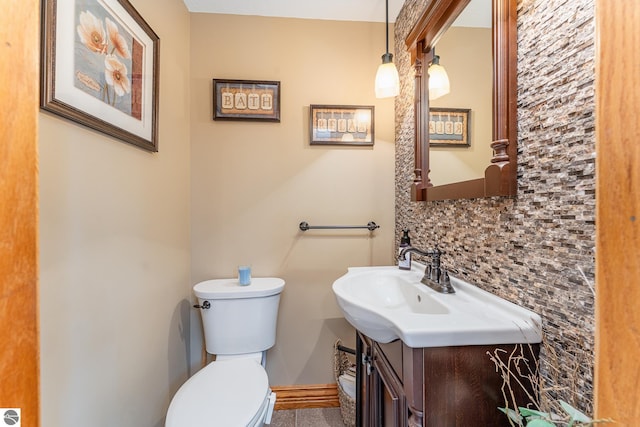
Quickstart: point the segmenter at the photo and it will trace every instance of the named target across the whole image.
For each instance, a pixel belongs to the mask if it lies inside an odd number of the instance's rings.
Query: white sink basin
[[[541,343],[541,319],[539,315],[456,278],[450,277],[456,294],[441,294],[420,283],[425,267],[413,261],[412,271],[401,270],[397,267],[351,267],[348,272],[333,283],[333,290],[339,306],[348,322],[357,329],[376,341],[385,343],[400,339],[411,348],[471,345],[482,345],[520,343]]]

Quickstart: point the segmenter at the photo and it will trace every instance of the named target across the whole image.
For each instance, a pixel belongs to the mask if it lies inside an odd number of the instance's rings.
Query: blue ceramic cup
[[[245,285],[249,285],[251,282],[251,267],[246,265],[242,265],[238,267],[238,278],[239,284],[245,286]]]

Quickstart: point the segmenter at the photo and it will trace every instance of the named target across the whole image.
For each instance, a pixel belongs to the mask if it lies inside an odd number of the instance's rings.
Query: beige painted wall
[[[484,177],[484,172],[492,156],[490,145],[492,134],[492,72],[493,68],[492,57],[492,41],[491,28],[450,27],[437,44],[436,52],[440,57],[440,64],[446,68],[451,84],[451,93],[430,102],[432,107],[464,108],[471,109],[471,147],[431,147],[430,152],[430,177],[433,184],[438,185]]]
[[[384,24],[193,14],[191,18],[191,109],[192,281],[234,276],[237,263],[252,263],[254,276],[278,276],[287,280],[281,301],[276,345],[268,354],[268,371],[272,385],[332,383],[332,345],[337,335],[353,343],[353,331],[343,318],[334,300],[331,285],[349,266],[390,264],[393,260],[394,204],[394,99],[378,100],[374,98],[373,81],[384,47]],[[282,106],[280,123],[212,121],[212,78],[281,80]],[[311,147],[308,135],[308,108],[309,104],[345,104],[376,105],[375,147]],[[365,224],[372,219],[382,227],[370,236],[368,231],[299,231],[298,224],[304,220],[313,225],[338,224]],[[201,347],[198,312],[192,311],[193,356],[194,368],[199,368],[197,353]]]
[[[189,186],[189,15],[181,0],[132,0],[133,4],[161,39],[160,70],[159,153],[152,154],[49,114],[40,113],[39,149],[40,153],[41,325],[42,423],[44,427],[75,426],[163,426],[166,409],[172,396],[187,376],[190,283]]]

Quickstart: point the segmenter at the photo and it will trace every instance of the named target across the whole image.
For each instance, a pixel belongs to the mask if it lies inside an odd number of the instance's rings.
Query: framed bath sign
[[[429,108],[429,145],[433,147],[470,147],[470,109],[446,108]]]
[[[158,151],[157,135],[158,95],[158,52],[159,38],[130,3],[126,0],[43,0],[42,17],[43,46],[41,52],[41,108],[45,110],[149,151]]]
[[[235,120],[280,122],[280,81],[239,80],[213,79],[213,120]]]

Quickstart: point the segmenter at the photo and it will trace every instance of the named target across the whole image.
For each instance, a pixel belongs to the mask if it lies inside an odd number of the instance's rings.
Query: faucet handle
[[[455,293],[455,290],[451,284],[450,278],[448,273],[446,269],[443,269],[443,277],[441,282],[442,292],[445,293],[451,294]]]
[[[446,284],[450,284],[450,280],[448,272],[446,268],[442,268],[442,278],[441,283]]]
[[[438,243],[436,243],[434,248],[432,252],[433,252],[434,255],[438,256],[438,257],[447,253],[445,251],[441,250]]]

